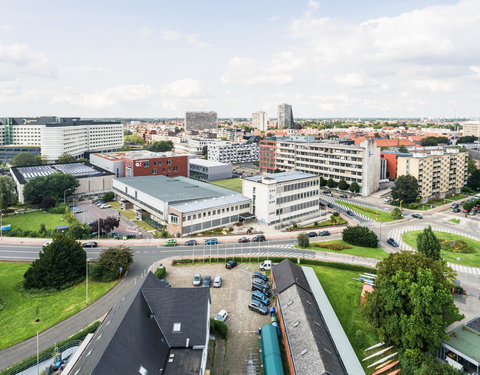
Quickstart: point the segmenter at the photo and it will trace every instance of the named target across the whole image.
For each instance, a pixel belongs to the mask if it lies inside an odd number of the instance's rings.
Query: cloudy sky
[[[275,118],[277,103],[292,103],[295,117],[415,117],[480,117],[480,1],[416,0],[324,0],[312,1],[290,0],[176,0],[126,1],[122,0],[12,1],[0,0],[0,116],[75,115],[86,117],[183,117],[186,110],[216,110],[220,117],[250,117],[253,111],[263,110]]]

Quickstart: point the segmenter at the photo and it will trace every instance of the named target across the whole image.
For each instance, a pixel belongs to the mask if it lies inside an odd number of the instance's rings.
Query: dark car
[[[256,300],[267,306],[270,304],[270,300],[262,293],[258,291],[253,291],[252,294],[252,300]]]
[[[452,212],[455,213],[459,213],[461,211],[460,208],[456,207],[458,208],[454,208]]]
[[[457,203],[453,203],[451,206],[451,208],[458,208],[459,206],[459,204]]]
[[[392,238],[388,238],[386,242],[392,246],[395,247],[399,247],[399,244]]]
[[[270,289],[265,284],[261,284],[256,282],[252,282],[252,291],[259,291],[266,295],[268,297],[272,296],[271,295]]]
[[[207,276],[204,276],[203,280],[202,287],[208,287],[208,289],[211,285],[211,276],[209,275],[205,275]]]
[[[351,216],[354,216],[354,212],[351,210],[347,210],[347,214]]]
[[[268,276],[267,276],[264,274],[260,272],[254,272],[253,274],[253,278],[258,278],[264,280],[264,282],[268,282],[269,280]]]
[[[251,241],[246,237],[243,237],[239,239],[238,238],[238,243],[247,243]]]
[[[91,241],[89,242],[83,243],[82,247],[83,246],[85,248],[93,248],[98,247],[98,243],[93,241]]]
[[[207,245],[214,245],[218,244],[218,239],[216,238],[211,238],[209,239],[204,241],[204,244]]]
[[[343,194],[338,197],[342,198],[348,198],[348,195],[344,194]]]
[[[170,287],[171,287],[171,285],[168,281],[164,279],[160,279],[160,283],[161,281],[165,286]]]
[[[237,262],[233,260],[230,260],[226,262],[226,266],[224,266],[228,269],[232,269],[237,266]]]
[[[189,240],[185,242],[184,245],[187,246],[193,246],[197,245],[197,241],[195,240]]]
[[[248,306],[248,308],[253,311],[254,311],[263,315],[266,315],[268,312],[268,308],[262,303],[256,300],[251,300]]]
[[[89,222],[88,224],[90,227],[94,225],[94,224],[93,220],[92,222]]]
[[[252,283],[255,283],[263,286],[264,287],[269,289],[270,288],[267,281],[266,282],[263,278],[259,278],[254,276],[252,280]]]
[[[331,233],[327,230],[319,232],[319,236],[329,236],[330,234]]]
[[[264,235],[258,235],[254,237],[253,236],[252,242],[261,242],[266,241],[266,239]]]
[[[329,208],[333,208],[333,204],[332,203],[328,203],[327,205]]]
[[[308,237],[316,237],[317,235],[317,233],[315,232],[310,232],[306,235],[308,235]]]
[[[420,214],[413,214],[411,215],[413,218],[422,219],[423,219],[423,216]]]

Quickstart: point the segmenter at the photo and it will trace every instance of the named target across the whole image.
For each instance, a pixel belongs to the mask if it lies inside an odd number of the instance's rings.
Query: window
[[[158,161],[158,166],[161,166],[162,164],[161,160]]]
[[[174,166],[176,167],[173,167],[173,171],[176,172],[174,171],[178,171],[178,167]]]
[[[179,322],[177,322],[173,324],[173,332],[180,332],[181,330],[181,323]]]
[[[154,164],[155,167],[157,164],[157,162],[155,160],[153,164]]]
[[[152,174],[156,174],[157,173],[157,169],[152,169]]]
[[[149,161],[147,161],[143,163],[144,168],[145,167],[149,167]]]
[[[171,165],[171,160],[167,160],[167,165]]]

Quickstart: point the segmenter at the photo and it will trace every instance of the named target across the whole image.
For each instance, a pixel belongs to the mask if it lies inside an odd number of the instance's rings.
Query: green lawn
[[[342,240],[333,240],[335,241],[322,242],[318,242],[310,243],[309,248],[310,250],[314,250],[345,254],[365,257],[377,259],[383,259],[388,257],[388,253],[385,252],[379,248],[371,248],[351,245],[347,243]],[[337,243],[345,245],[351,246],[351,248],[338,251],[333,250],[323,246],[328,244],[332,244]],[[299,248],[298,244],[296,247]]]
[[[390,213],[385,212],[380,210],[378,210],[378,218],[377,215],[377,210],[375,209],[370,208],[357,205],[341,201],[336,201],[336,203],[338,203],[350,208],[358,212],[379,222],[386,222],[395,221],[391,217]]]
[[[474,253],[461,253],[449,251],[442,250],[443,258],[449,262],[469,266],[476,267],[480,267],[480,242],[461,236],[449,233],[434,231],[435,235],[440,239],[449,240],[461,240],[466,242],[470,248],[476,249]],[[409,231],[411,232],[403,233],[402,240],[410,246],[416,249],[416,239],[418,234],[423,231]],[[461,260],[457,260],[458,257]]]
[[[120,208],[119,212],[126,217],[131,220],[135,219],[136,215],[135,211],[131,210],[121,210]]]
[[[110,201],[108,202],[107,202],[112,208],[117,209],[117,210],[121,208],[121,204],[119,202],[115,201]]]
[[[454,201],[463,199],[468,197],[467,195],[457,194],[458,195],[453,195],[447,198],[447,200]]]
[[[210,183],[230,190],[232,190],[241,193],[242,193],[242,182],[241,178],[235,178],[231,179],[228,179],[215,181]]]
[[[11,224],[12,228],[20,228],[25,231],[28,230],[32,231],[36,231],[40,230],[40,226],[42,223],[45,224],[47,230],[54,229],[58,226],[68,224],[63,218],[63,214],[55,214],[45,213],[41,211],[28,212],[30,213],[11,215],[3,217],[3,225],[7,224]]]
[[[448,221],[456,224],[459,224],[460,223],[460,219],[453,218]]]
[[[329,219],[317,223],[317,226],[313,223],[309,225],[305,226],[289,227],[292,229],[309,229],[320,228],[329,226],[333,226],[333,223],[331,219]],[[335,225],[342,225],[347,223],[347,220],[339,216],[337,216]]]
[[[352,271],[320,266],[312,266],[342,326],[360,361],[366,357],[365,349],[379,342],[378,341],[374,331],[369,325],[367,319],[359,312],[361,290],[363,285],[359,282],[352,279],[359,277],[359,272]],[[366,363],[364,367],[366,371]],[[371,370],[366,373],[371,373]]]
[[[60,322],[76,313],[85,307],[85,281],[73,287],[57,292],[50,292],[43,294],[30,294],[24,291],[21,286],[23,275],[30,265],[26,263],[16,263],[0,262],[0,306],[5,305],[0,311],[0,350],[13,345],[35,335],[37,329],[42,331]],[[91,304],[114,286],[117,282],[101,283],[89,280],[89,303]],[[35,323],[37,306],[39,311],[40,323]]]
[[[140,227],[148,231],[152,231],[156,229],[155,228],[151,226],[151,225],[144,221],[138,220],[134,220],[134,223]]]

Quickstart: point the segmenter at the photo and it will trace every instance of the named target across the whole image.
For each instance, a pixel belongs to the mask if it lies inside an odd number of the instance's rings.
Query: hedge
[[[212,334],[216,334],[220,335],[223,339],[226,339],[228,334],[228,328],[226,324],[224,322],[218,321],[212,318],[210,318],[210,333]]]

